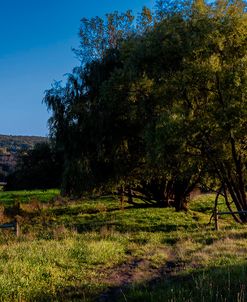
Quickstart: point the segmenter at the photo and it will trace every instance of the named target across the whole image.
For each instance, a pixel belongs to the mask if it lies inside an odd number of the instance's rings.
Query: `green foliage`
[[[158,205],[167,206],[172,205],[178,210],[187,209],[188,196],[196,184],[205,182],[206,177],[212,179],[225,196],[226,204],[231,208],[227,193],[228,192],[238,211],[247,210],[246,189],[246,122],[247,118],[246,103],[246,66],[247,43],[245,38],[247,30],[245,2],[240,1],[232,2],[227,0],[213,3],[201,1],[157,1],[155,13],[144,7],[135,27],[130,12],[123,14],[114,13],[106,15],[105,20],[97,17],[90,20],[83,19],[80,30],[81,46],[78,52],[83,66],[74,69],[65,86],[58,85],[47,91],[44,101],[52,111],[51,126],[51,133],[64,155],[64,167],[62,193],[74,196],[80,196],[86,192],[118,190],[122,200],[125,193],[131,201],[132,192],[136,192],[149,202],[155,201]],[[247,215],[241,214],[236,220],[245,222]]]

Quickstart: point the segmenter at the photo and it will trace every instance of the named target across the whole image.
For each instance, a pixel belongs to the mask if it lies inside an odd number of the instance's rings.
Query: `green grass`
[[[191,202],[189,211],[179,213],[171,208],[144,208],[142,204],[137,208],[126,204],[125,209],[120,209],[117,200],[111,196],[94,199],[83,199],[79,201],[73,201],[59,197],[57,190],[44,191],[0,192],[1,213],[0,220],[7,221],[12,218],[3,215],[3,208],[12,205],[18,200],[21,204],[21,212],[18,218],[21,226],[21,236],[17,239],[12,232],[0,230],[0,301],[94,301],[110,288],[122,288],[104,295],[106,301],[246,301],[246,279],[247,231],[245,226],[238,225],[228,216],[222,216],[219,221],[220,231],[213,231],[213,223],[209,224],[214,202],[214,195],[200,196]],[[225,209],[222,198],[220,200],[220,209]]]
[[[23,241],[10,245],[2,245],[0,255],[0,293],[1,301],[19,300],[22,299],[30,301],[50,301],[67,299],[71,296],[75,296],[78,291],[93,297],[98,292],[101,286],[97,281],[97,267],[101,265],[114,265],[124,260],[124,248],[121,242],[104,239],[96,241],[79,236],[74,237],[60,240],[45,240]],[[66,292],[66,288],[71,288],[70,292]]]
[[[1,191],[0,194],[0,203],[3,205],[10,205],[16,203],[14,202],[28,203],[35,199],[41,202],[48,202],[59,194],[59,190],[55,189],[51,189],[49,190],[44,190],[46,191],[41,190],[25,191],[7,191],[5,192]]]
[[[132,288],[124,292],[124,296],[120,297],[117,301],[127,301],[136,302],[140,301],[151,302],[164,302],[162,301],[171,302],[179,301],[208,302],[223,302],[228,301],[235,302],[243,302],[247,300],[247,290],[246,286],[247,268],[246,263],[241,265],[212,268],[203,270],[199,270],[189,274],[184,274],[174,279],[159,282],[153,286],[132,286]]]

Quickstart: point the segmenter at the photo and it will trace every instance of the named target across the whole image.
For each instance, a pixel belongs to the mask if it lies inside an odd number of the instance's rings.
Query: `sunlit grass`
[[[118,286],[122,282],[132,287],[123,288],[125,297],[121,294],[123,301],[186,301],[246,301],[241,298],[246,297],[244,282],[246,275],[247,231],[244,226],[239,226],[229,217],[222,216],[219,221],[220,231],[214,231],[213,223],[209,223],[215,196],[211,195],[200,196],[191,202],[189,212],[177,212],[171,208],[134,207],[126,204],[124,209],[121,209],[116,199],[111,196],[100,198],[75,201],[60,197],[57,190],[42,191],[0,192],[1,211],[7,206],[11,206],[18,200],[21,204],[20,222],[21,228],[21,236],[17,239],[12,231],[0,231],[0,301],[92,301],[109,287]],[[158,282],[151,280],[170,267],[171,272]],[[219,206],[224,209],[222,198]],[[227,285],[231,289],[227,291],[223,290]]]
[[[15,202],[28,203],[34,199],[36,199],[41,202],[47,202],[58,195],[59,194],[59,190],[55,189],[50,189],[48,190],[43,190],[23,191],[5,191],[7,192],[1,191],[0,194],[0,203],[3,205],[9,205],[15,203]]]

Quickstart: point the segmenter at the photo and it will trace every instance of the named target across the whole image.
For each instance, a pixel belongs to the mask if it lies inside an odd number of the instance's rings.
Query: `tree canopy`
[[[188,195],[198,183],[204,183],[209,177],[224,194],[229,207],[228,192],[238,211],[247,210],[246,189],[246,155],[247,103],[246,99],[247,79],[247,18],[245,1],[229,1],[205,2],[201,0],[193,1],[162,1],[157,1],[154,11],[144,7],[135,22],[130,10],[120,15],[117,11],[102,18],[82,19],[80,30],[81,46],[76,52],[82,63],[80,67],[75,68],[68,78],[66,85],[57,84],[47,91],[44,101],[52,112],[50,123],[51,134],[64,157],[62,188],[64,194],[78,196],[89,191],[118,189],[120,194],[128,193],[129,197],[138,196],[163,206],[173,205],[178,210],[185,209]],[[247,216],[242,214],[237,219],[246,222]]]

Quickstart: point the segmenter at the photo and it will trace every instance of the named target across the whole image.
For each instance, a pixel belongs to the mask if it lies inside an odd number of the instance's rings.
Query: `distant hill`
[[[44,142],[48,141],[48,138],[44,137],[34,136],[22,136],[2,135],[0,133],[0,179],[2,174],[2,176],[7,176],[8,174],[14,170],[16,163],[18,155],[21,151],[26,151],[33,148],[35,144]]]
[[[21,136],[5,135],[1,135],[0,133],[0,148],[5,148],[10,152],[15,152],[21,150],[27,150],[34,147],[35,144],[43,142],[48,141],[48,138],[44,137],[36,136]]]

